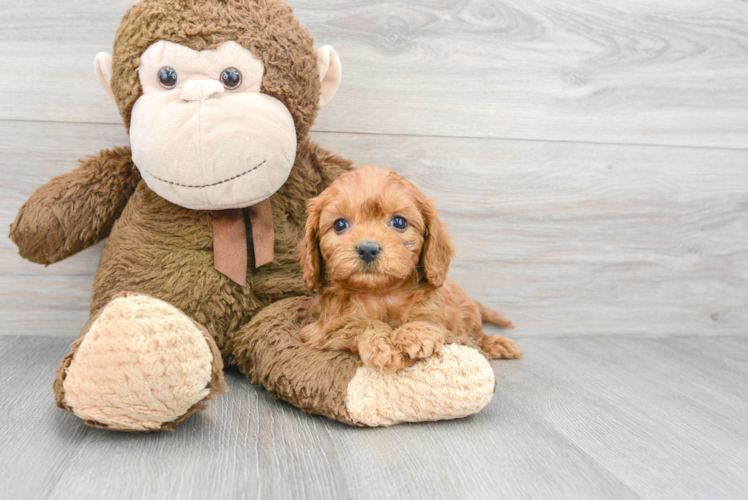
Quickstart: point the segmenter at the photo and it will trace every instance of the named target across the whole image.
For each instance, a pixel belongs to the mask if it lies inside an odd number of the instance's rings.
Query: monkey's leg
[[[226,390],[222,359],[214,341],[206,330],[172,305],[146,295],[124,294],[108,302],[88,323],[57,371],[54,384],[57,405],[71,412],[92,426],[130,432],[143,432],[171,429],[193,413],[206,407],[205,402]]]
[[[226,355],[255,383],[262,384],[269,392],[309,413],[320,414],[350,425],[369,426],[383,426],[406,422],[429,421],[463,417],[480,411],[492,398],[495,383],[493,371],[487,360],[475,349],[455,344],[444,346],[438,354],[397,372],[384,372],[372,367],[361,366],[357,355],[344,351],[321,350],[303,345],[299,337],[299,329],[314,320],[310,313],[311,299],[306,296],[278,301],[265,308],[235,334],[226,347]]]

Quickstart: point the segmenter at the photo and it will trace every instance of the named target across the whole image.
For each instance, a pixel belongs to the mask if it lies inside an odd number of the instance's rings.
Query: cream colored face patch
[[[267,199],[285,183],[295,160],[297,142],[294,121],[288,109],[278,100],[260,92],[264,70],[263,63],[248,50],[231,41],[224,43],[214,50],[196,51],[172,42],[159,41],[149,47],[142,55],[138,74],[144,93],[133,106],[130,132],[133,160],[150,188],[168,201],[187,208],[209,210],[247,207]]]

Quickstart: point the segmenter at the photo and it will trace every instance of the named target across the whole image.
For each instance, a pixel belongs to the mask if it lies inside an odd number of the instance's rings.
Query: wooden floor
[[[229,376],[230,393],[217,399],[208,410],[182,424],[175,432],[149,435],[125,435],[84,427],[76,418],[52,406],[51,378],[71,339],[44,337],[0,337],[0,377],[4,382],[0,398],[0,497],[7,499],[116,499],[353,498],[579,498],[602,499],[627,498],[748,498],[748,338],[647,338],[524,339],[525,360],[493,362],[499,386],[489,406],[473,417],[455,421],[371,429],[350,428],[324,418],[308,415],[276,400],[238,374]]]

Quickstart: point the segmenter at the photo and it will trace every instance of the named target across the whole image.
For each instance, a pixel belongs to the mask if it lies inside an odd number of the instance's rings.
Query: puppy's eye
[[[346,230],[349,226],[349,224],[346,220],[341,218],[337,220],[334,224],[334,229],[337,233],[341,233]]]
[[[236,89],[241,84],[242,78],[241,72],[237,69],[233,67],[228,68],[224,69],[220,76],[220,80],[224,87],[229,90]]]
[[[169,66],[165,66],[160,69],[158,77],[159,83],[163,88],[167,89],[171,89],[175,87],[178,79],[178,75],[175,69]]]
[[[404,218],[397,216],[392,219],[390,223],[393,228],[400,230],[404,230],[408,227],[408,223]]]

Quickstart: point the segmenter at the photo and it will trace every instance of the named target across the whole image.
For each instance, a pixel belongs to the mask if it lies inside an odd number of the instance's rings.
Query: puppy
[[[301,330],[301,339],[308,345],[322,349],[347,350],[358,354],[365,365],[396,372],[420,359],[432,356],[446,343],[459,343],[480,349],[488,359],[508,358],[519,359],[523,354],[512,340],[502,336],[488,336],[483,332],[482,321],[512,329],[512,324],[499,314],[470,299],[453,281],[446,279],[450,262],[455,253],[450,239],[438,218],[435,204],[410,182],[394,171],[370,165],[342,175],[317,197],[309,201],[305,236],[299,247],[305,286],[311,291],[318,287],[314,311],[319,319]]]

